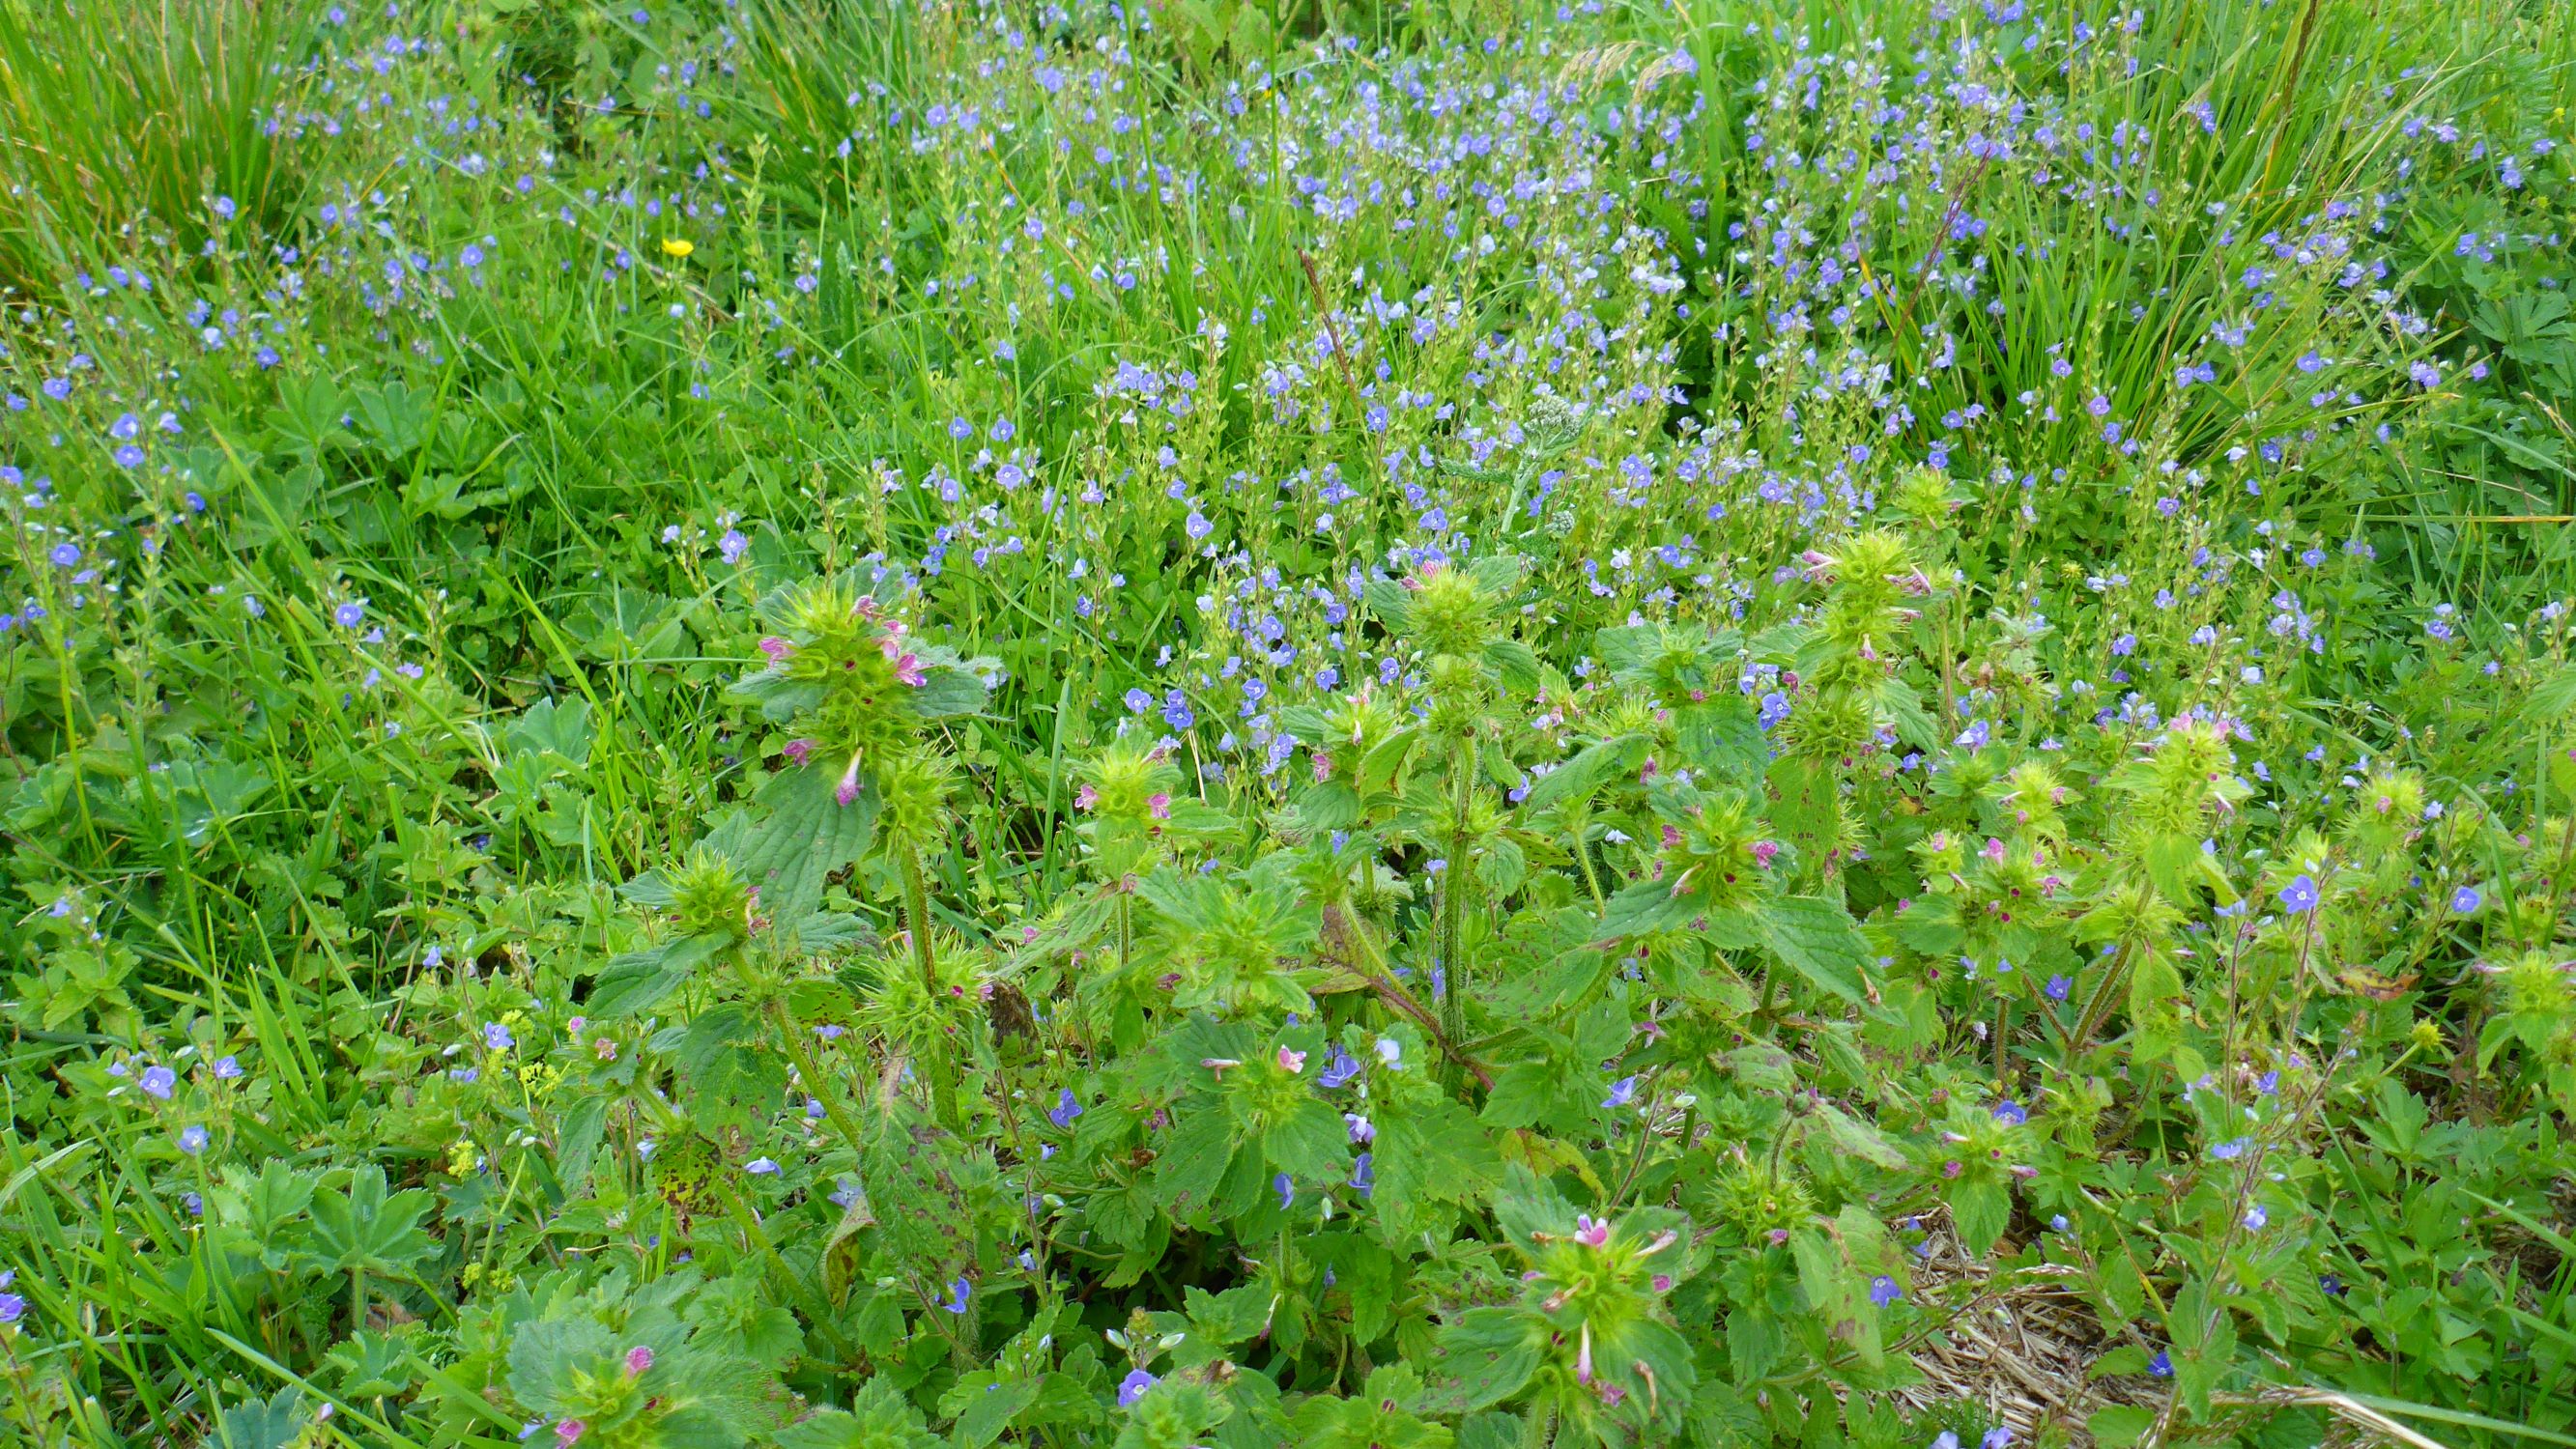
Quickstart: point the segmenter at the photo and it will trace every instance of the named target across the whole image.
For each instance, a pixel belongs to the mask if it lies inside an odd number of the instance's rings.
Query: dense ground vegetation
[[[0,1426],[30,1444],[708,1446],[1438,1446],[2337,1442],[2576,1444],[2576,312],[2576,13],[2543,0],[2020,1],[1057,5],[835,0],[0,1]]]

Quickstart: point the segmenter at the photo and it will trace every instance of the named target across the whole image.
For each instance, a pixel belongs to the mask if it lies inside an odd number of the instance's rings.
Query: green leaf
[[[1528,1382],[1541,1361],[1541,1346],[1531,1337],[1522,1315],[1508,1308],[1484,1307],[1470,1310],[1441,1335],[1438,1369],[1445,1381],[1437,1404],[1440,1412],[1451,1415],[1481,1409],[1516,1395]]]
[[[252,1399],[224,1410],[215,1435],[207,1442],[216,1449],[285,1449],[297,1442],[312,1417],[300,1388],[291,1384],[266,1400]]]
[[[312,1256],[327,1268],[342,1272],[357,1270],[379,1274],[397,1274],[435,1253],[437,1244],[418,1226],[434,1205],[433,1195],[419,1188],[389,1194],[383,1168],[370,1162],[351,1169],[345,1190],[317,1192],[310,1205]]]
[[[711,935],[683,938],[643,952],[630,953],[613,959],[598,975],[582,1007],[588,1016],[603,1023],[629,1018],[652,1007],[688,980],[695,968],[727,944],[722,937]]]
[[[2010,1192],[2000,1183],[1983,1179],[1964,1179],[1952,1185],[1948,1197],[1954,1222],[1962,1242],[1972,1254],[1981,1257],[1990,1251],[2008,1226],[2011,1210]]]
[[[1849,1002],[1863,999],[1865,975],[1874,957],[1847,912],[1833,902],[1814,897],[1786,897],[1764,905],[1759,912],[1764,943],[1778,958],[1818,986]]]
[[[564,1113],[558,1124],[556,1173],[559,1185],[568,1199],[581,1196],[588,1183],[602,1138],[609,1099],[606,1095],[592,1095],[580,1099]]]
[[[1892,1143],[1873,1126],[1845,1113],[1828,1102],[1818,1100],[1815,1104],[1816,1115],[1825,1125],[1836,1150],[1843,1155],[1860,1159],[1886,1169],[1897,1170],[1905,1168],[1909,1161],[1904,1152]]]
[[[876,1219],[863,1186],[852,1180],[846,1187],[849,1197],[839,1220],[825,1242],[822,1258],[825,1290],[834,1304],[844,1303],[864,1261],[864,1230],[876,1226]]]
[[[755,798],[756,810],[735,812],[708,837],[708,844],[734,862],[761,892],[761,913],[777,920],[798,921],[812,914],[821,903],[823,883],[830,873],[859,861],[872,844],[881,800],[873,785],[864,781],[854,802],[844,806],[836,800],[837,779],[828,769],[816,766],[784,771],[769,778]]]
[[[1620,771],[1637,737],[1622,735],[1591,744],[1533,783],[1521,802],[1524,809],[1532,814],[1545,810],[1559,802],[1582,798],[1597,790],[1603,782]]]
[[[999,1438],[1013,1420],[1037,1399],[1041,1384],[1035,1377],[999,1374],[988,1371],[965,1376],[944,1395],[939,1408],[954,1419],[950,1442],[957,1449],[983,1449]]]

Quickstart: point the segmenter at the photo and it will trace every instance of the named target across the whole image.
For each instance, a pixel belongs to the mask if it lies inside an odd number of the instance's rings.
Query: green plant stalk
[[[925,879],[918,848],[907,840],[898,847],[905,887],[907,928],[926,999],[936,1013],[945,1014],[930,933],[930,917]],[[924,1052],[922,1066],[930,1086],[935,1120],[951,1132],[959,1130],[958,1104],[952,1063],[944,1035],[934,1034]]]
[[[2137,943],[2137,938],[2133,936],[2124,939],[2101,983],[2087,1002],[2075,1028],[2067,1038],[2068,1070],[2072,1069],[2073,1059],[2083,1051],[2106,1018],[2125,980]]]
[[[1453,1043],[1466,1041],[1464,1001],[1468,978],[1461,955],[1467,870],[1467,823],[1475,764],[1475,743],[1471,737],[1461,741],[1452,757],[1453,815],[1447,866],[1442,884],[1439,959],[1443,985],[1441,1008],[1443,1034]],[[1457,1073],[1454,1063],[1446,1074],[1454,1087]]]

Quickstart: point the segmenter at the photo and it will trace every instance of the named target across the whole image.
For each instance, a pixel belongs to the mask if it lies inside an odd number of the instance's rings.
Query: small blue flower
[[[1159,1382],[1158,1377],[1141,1368],[1130,1371],[1120,1382],[1117,1397],[1120,1408],[1130,1408]]]
[[[1123,701],[1131,713],[1142,714],[1152,707],[1152,696],[1140,688],[1132,688],[1123,696]]]
[[[1082,1115],[1084,1110],[1075,1094],[1068,1088],[1062,1088],[1060,1092],[1058,1104],[1046,1113],[1050,1121],[1059,1129],[1068,1129],[1076,1118]]]
[[[1366,1196],[1373,1196],[1374,1183],[1373,1154],[1369,1152],[1361,1152],[1355,1159],[1350,1185]]]
[[[2045,986],[2045,994],[2051,1001],[2064,1002],[2069,999],[2073,983],[2071,978],[2061,975],[2052,975]]]
[[[971,1288],[968,1278],[961,1276],[949,1285],[951,1296],[950,1300],[940,1305],[947,1312],[953,1315],[962,1315],[967,1311],[968,1299]]]
[[[140,1076],[140,1086],[145,1093],[159,1100],[167,1101],[171,1098],[176,1082],[176,1072],[165,1066],[155,1065],[145,1069]]]
[[[183,1129],[179,1135],[178,1144],[183,1152],[193,1156],[202,1153],[208,1144],[209,1138],[208,1130],[203,1125],[191,1124]]]
[[[1874,1305],[1882,1308],[1904,1298],[1903,1290],[1891,1276],[1879,1275],[1871,1280],[1869,1291],[1870,1300]]]
[[[2482,894],[2472,886],[2462,885],[2451,896],[2449,906],[2453,913],[2463,915],[2473,914],[2482,906]]]
[[[2268,1215],[2265,1209],[2258,1204],[2248,1208],[2243,1219],[2244,1226],[2250,1231],[2260,1231],[2268,1224]]]
[[[487,1022],[482,1029],[482,1039],[486,1048],[493,1051],[503,1051],[515,1046],[515,1039],[507,1026],[498,1022]]]
[[[2150,1361],[2148,1369],[2151,1375],[2158,1377],[2172,1377],[2173,1369],[2169,1355],[2165,1350],[2159,1350]]]
[[[49,558],[58,568],[71,569],[79,564],[82,554],[78,545],[68,541],[57,544],[49,553]]]
[[[773,1159],[764,1156],[754,1159],[745,1165],[744,1171],[751,1175],[777,1175],[780,1171],[780,1165]]]
[[[2007,1126],[2017,1126],[2025,1124],[2028,1119],[2026,1110],[2015,1101],[2007,1099],[1992,1109],[1992,1115],[1995,1120]]]
[[[2283,907],[2291,914],[2303,914],[2311,910],[2318,904],[2320,897],[2316,883],[2309,875],[2302,873],[2281,889],[2280,898]]]
[[[335,624],[344,629],[355,629],[364,622],[366,599],[345,601],[335,607],[332,616]]]
[[[1638,1078],[1634,1074],[1612,1083],[1609,1092],[1602,1105],[1606,1109],[1615,1109],[1629,1105],[1635,1098]]]
[[[1279,1206],[1283,1212],[1292,1207],[1295,1195],[1293,1180],[1289,1174],[1282,1172],[1275,1176],[1273,1186],[1280,1199]]]
[[[1319,1074],[1318,1085],[1327,1090],[1337,1089],[1346,1085],[1362,1072],[1362,1064],[1346,1052],[1336,1048],[1335,1054],[1327,1066]]]

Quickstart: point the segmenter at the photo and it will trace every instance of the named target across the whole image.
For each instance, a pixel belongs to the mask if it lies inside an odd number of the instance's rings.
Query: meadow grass
[[[976,5],[833,0],[124,5],[0,0],[0,464],[13,538],[0,554],[1,1424],[28,1443],[735,1445],[2303,1444],[2404,1430],[2443,1443],[2576,1443],[2576,980],[2576,467],[2569,12],[2514,2],[1393,4]]]

